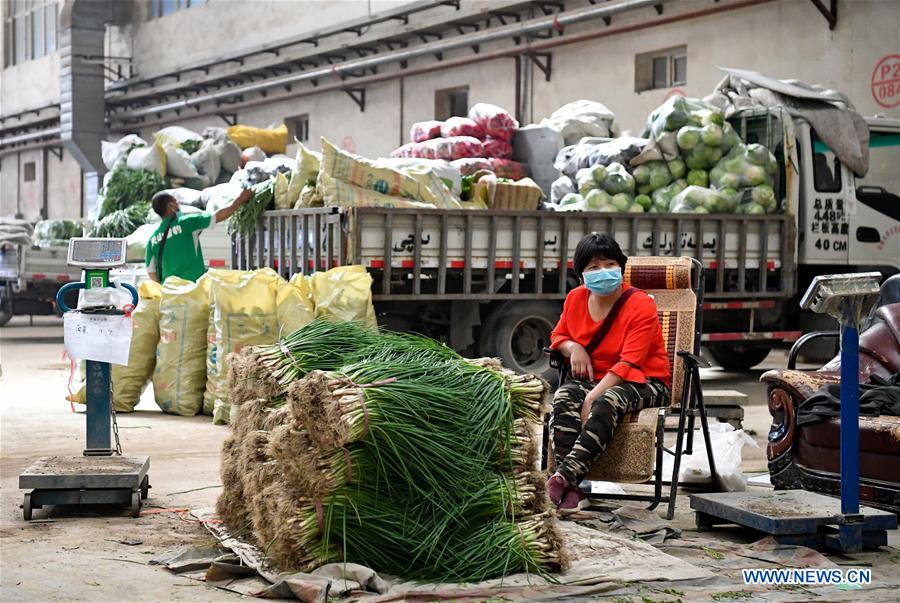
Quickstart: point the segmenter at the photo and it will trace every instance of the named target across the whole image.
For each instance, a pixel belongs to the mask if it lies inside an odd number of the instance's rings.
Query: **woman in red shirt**
[[[622,282],[622,275],[627,259],[616,242],[607,235],[592,233],[579,242],[574,253],[574,269],[584,283],[568,293],[560,319],[551,336],[551,347],[560,351],[571,363],[571,378],[555,392],[549,428],[553,442],[556,473],[549,478],[547,485],[550,498],[561,510],[581,509],[586,497],[577,486],[589,471],[594,461],[612,439],[613,433],[625,414],[649,407],[666,406],[670,401],[671,372],[654,300],[645,293]],[[586,350],[616,302],[630,290],[607,332],[591,354]]]

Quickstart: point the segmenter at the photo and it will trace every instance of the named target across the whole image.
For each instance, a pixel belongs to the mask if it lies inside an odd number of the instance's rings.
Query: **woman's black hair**
[[[153,196],[151,200],[152,209],[161,217],[165,216],[169,202],[173,200],[177,201],[171,194],[164,191],[160,191]]]
[[[598,258],[616,261],[624,272],[627,259],[617,242],[610,236],[593,232],[581,239],[577,245],[574,253],[573,268],[579,279],[587,266],[593,259]]]

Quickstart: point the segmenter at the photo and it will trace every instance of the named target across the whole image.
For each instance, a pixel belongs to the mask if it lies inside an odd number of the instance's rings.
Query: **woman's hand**
[[[594,377],[593,367],[591,358],[583,346],[575,342],[570,342],[570,361],[572,376],[578,379],[593,381]]]
[[[594,401],[601,397],[607,389],[620,385],[625,382],[617,375],[610,372],[605,375],[600,381],[586,396],[581,411],[581,416],[582,426],[586,423],[588,417],[591,412]]]

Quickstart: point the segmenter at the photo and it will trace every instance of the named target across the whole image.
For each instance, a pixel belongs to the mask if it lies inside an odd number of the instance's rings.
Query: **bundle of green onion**
[[[351,561],[412,579],[474,581],[520,571],[544,572],[564,566],[566,561],[547,502],[543,476],[535,469],[538,456],[536,420],[547,397],[547,385],[537,377],[515,375],[492,360],[466,361],[451,350],[427,338],[376,331],[357,324],[315,321],[273,345],[244,350],[231,379],[232,400],[238,406],[223,456],[223,491],[218,511],[233,531],[250,534],[280,568],[309,570],[330,562]]]

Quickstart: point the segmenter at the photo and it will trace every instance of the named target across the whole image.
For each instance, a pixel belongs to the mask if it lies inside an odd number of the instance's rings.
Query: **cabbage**
[[[569,206],[570,205],[581,204],[584,200],[581,194],[575,193],[568,193],[560,200],[559,205],[561,207]]]
[[[688,168],[692,170],[705,169],[707,166],[706,146],[702,145],[697,146],[685,155],[685,163]]]
[[[718,146],[726,153],[734,146],[741,143],[740,138],[730,123],[725,123],[723,127],[723,136],[721,144]]]
[[[751,202],[759,205],[765,208],[767,212],[775,211],[777,207],[776,197],[773,187],[767,184],[763,184],[750,189],[750,196]]]
[[[667,186],[654,191],[651,196],[654,208],[660,212],[668,212],[672,199],[688,186],[684,180],[677,180]]]
[[[689,185],[704,187],[708,187],[709,181],[708,173],[703,170],[692,170],[688,172],[686,180]]]
[[[636,192],[640,195],[649,195],[654,189],[648,184],[644,184],[646,185],[641,185],[636,187]]]
[[[638,194],[634,200],[636,204],[643,208],[643,210],[650,210],[652,204],[652,200],[650,196],[645,194]]]
[[[582,195],[586,195],[591,190],[597,188],[597,184],[593,177],[592,168],[581,168],[576,174],[576,180],[578,192]]]
[[[719,211],[720,197],[719,192],[713,189],[696,186],[689,186],[673,198],[671,205],[671,211],[675,213],[714,213]]]
[[[616,211],[622,212],[626,212],[633,203],[633,197],[625,192],[613,195],[611,201],[611,206],[615,208]]]
[[[592,176],[595,182],[599,183],[603,181],[606,176],[607,171],[605,166],[601,165],[596,165],[591,169]]]
[[[677,134],[677,144],[679,148],[685,151],[688,151],[696,147],[701,142],[701,128],[694,126],[685,126],[680,129]]]
[[[651,170],[648,164],[643,164],[634,168],[632,174],[637,185],[645,185],[650,182],[650,178]]]
[[[715,109],[709,109],[707,110],[702,110],[695,112],[695,115],[699,117],[702,125],[705,126],[713,124],[719,126],[723,126],[725,122],[722,113]]]
[[[749,165],[745,167],[744,176],[744,180],[747,185],[752,186],[757,186],[765,184],[770,181],[769,177],[764,168],[757,165]]]
[[[758,215],[765,214],[766,210],[763,206],[756,203],[743,204],[739,209],[739,213],[749,214],[754,215]]]
[[[723,213],[732,213],[738,210],[742,196],[740,192],[732,188],[725,188],[720,190],[719,191],[719,211]]]
[[[637,203],[633,203],[627,210],[628,213],[644,213],[645,211],[644,207],[643,207]]]
[[[763,145],[755,143],[747,146],[745,153],[746,158],[755,165],[760,166],[766,166],[770,153]]]
[[[612,201],[611,195],[600,189],[593,189],[584,198],[584,209],[588,211],[602,211],[602,208],[610,205]]]
[[[672,176],[672,178],[676,179],[683,178],[686,173],[686,167],[685,162],[679,159],[676,159],[668,162],[668,168]]]
[[[635,187],[635,179],[625,169],[620,163],[611,163],[607,168],[607,174],[601,185],[610,194],[626,193],[633,194]]]
[[[650,162],[650,178],[649,182],[652,191],[669,184],[673,178],[666,163],[661,161]]]
[[[723,140],[723,129],[718,125],[712,123],[701,128],[700,138],[704,144],[711,146],[717,146],[721,144]]]

